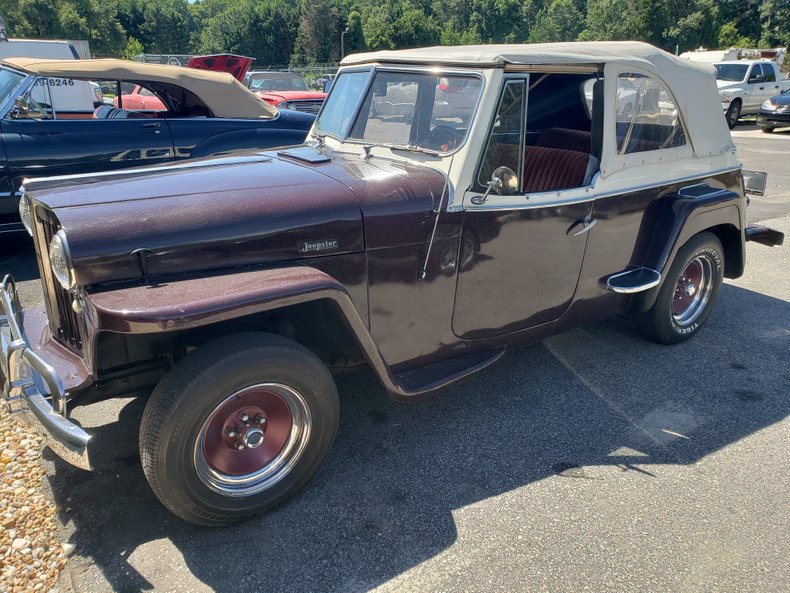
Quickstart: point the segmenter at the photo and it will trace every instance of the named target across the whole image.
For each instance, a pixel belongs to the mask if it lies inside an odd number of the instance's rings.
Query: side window
[[[616,103],[616,134],[619,154],[627,154],[682,146],[686,144],[685,132],[673,98],[662,83],[646,75],[635,73],[620,73],[617,80]]]
[[[14,118],[21,119],[54,119],[52,101],[48,80],[45,78],[39,78],[26,96],[20,97],[17,101],[18,110]]]
[[[748,83],[757,83],[757,77],[763,74],[760,64],[753,64],[748,78]]]
[[[526,80],[513,80],[506,82],[487,145],[477,179],[479,186],[485,188],[490,180],[493,172],[498,167],[505,166],[516,172],[517,176],[521,178],[521,155],[522,141],[525,136],[525,130]]]
[[[762,65],[763,72],[766,78],[765,81],[768,82],[776,82],[775,69],[771,64],[766,63]]]

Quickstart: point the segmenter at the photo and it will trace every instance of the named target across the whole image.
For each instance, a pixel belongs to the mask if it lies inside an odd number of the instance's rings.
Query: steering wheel
[[[451,151],[460,145],[464,138],[464,135],[453,127],[446,125],[438,125],[431,129],[424,142],[426,148],[446,153]]]

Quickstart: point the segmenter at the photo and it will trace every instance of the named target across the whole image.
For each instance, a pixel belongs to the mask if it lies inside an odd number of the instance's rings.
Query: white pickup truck
[[[781,75],[778,65],[774,62],[766,60],[751,61],[741,60],[716,63],[717,77],[717,83],[722,105],[729,128],[734,128],[741,116],[757,114],[763,102],[790,87],[790,81],[781,79]]]

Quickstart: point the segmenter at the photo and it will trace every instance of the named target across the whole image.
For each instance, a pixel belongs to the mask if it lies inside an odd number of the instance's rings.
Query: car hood
[[[315,91],[279,91],[275,92],[261,91],[255,91],[261,98],[268,99],[276,99],[282,101],[305,100],[323,100],[327,97],[326,93]]]
[[[739,87],[742,85],[742,81],[733,81],[721,80],[717,79],[716,82],[719,90]]]
[[[363,251],[366,245],[363,216],[369,218],[370,245],[379,247],[425,240],[429,234],[431,210],[437,206],[444,187],[444,176],[435,170],[403,162],[377,159],[375,164],[356,156],[335,154],[328,158],[307,147],[273,152],[248,152],[160,167],[37,181],[26,188],[34,208],[50,209],[65,233],[79,285],[142,279],[144,270],[148,276],[197,273],[285,262]]]
[[[773,104],[778,105],[790,105],[790,92],[786,92],[776,96],[771,97],[770,100]]]

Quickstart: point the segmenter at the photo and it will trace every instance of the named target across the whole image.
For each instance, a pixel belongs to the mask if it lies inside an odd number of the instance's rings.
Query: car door
[[[93,119],[92,111],[74,112],[59,111],[50,94],[47,84],[36,84],[31,92],[22,98],[29,108],[25,111],[12,111],[0,123],[0,130],[8,159],[8,165],[15,187],[19,186],[24,178],[46,176],[86,173],[167,162],[173,158],[172,138],[166,121],[155,119]]]
[[[453,320],[453,333],[464,338],[487,338],[548,323],[560,317],[573,300],[587,242],[587,231],[595,225],[589,217],[594,195],[587,170],[592,155],[587,152],[540,146],[540,135],[531,134],[527,145],[528,75],[506,77],[498,107],[474,185],[464,196],[464,209]],[[484,193],[484,186],[498,168],[496,176],[507,185],[509,175],[503,176],[501,167],[508,167],[516,176],[512,191]],[[551,111],[556,100],[549,92],[540,105],[533,106],[530,97],[530,109]],[[580,81],[573,83],[578,95],[575,99],[581,105],[584,99]],[[546,140],[575,132],[571,131],[546,134]],[[573,173],[569,178],[563,180],[564,173]]]
[[[765,83],[764,76],[761,64],[753,63],[747,78],[747,85],[744,108],[743,112],[755,113],[764,100],[763,96],[765,89]]]

